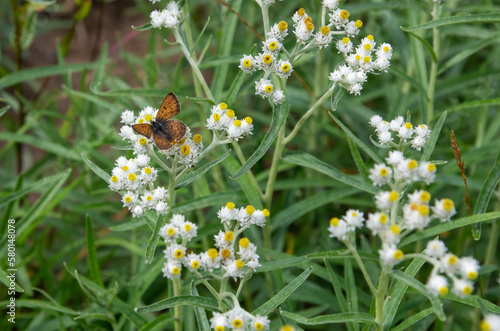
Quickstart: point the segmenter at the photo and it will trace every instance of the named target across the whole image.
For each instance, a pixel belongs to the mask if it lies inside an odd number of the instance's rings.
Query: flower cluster
[[[251,117],[246,117],[242,120],[237,119],[234,110],[228,108],[227,104],[221,103],[212,107],[210,116],[207,120],[206,127],[210,130],[217,131],[221,131],[223,136],[222,139],[236,140],[237,141],[247,135],[252,134],[253,126]]]
[[[151,123],[156,117],[158,110],[148,106],[141,110],[138,116],[134,116],[134,112],[127,110],[122,113],[121,118],[121,122],[125,124],[120,128],[120,134],[124,140],[128,141],[132,144],[134,153],[138,155],[148,153],[152,148],[154,142],[153,137],[149,138],[149,139],[137,133],[132,129],[132,125],[137,124]],[[173,145],[172,148],[165,150],[158,150],[163,154],[175,158],[178,162],[187,166],[192,166],[198,162],[198,158],[203,149],[202,136],[198,134],[192,135],[188,126],[185,137]]]
[[[346,63],[336,68],[330,75],[329,79],[335,83],[339,84],[352,94],[359,95],[364,82],[366,82],[368,73],[379,72],[386,72],[390,65],[390,60],[392,56],[392,48],[390,44],[386,43],[382,44],[375,50],[376,43],[372,35],[368,35],[367,37],[363,38],[355,50],[352,41],[348,37],[338,40],[336,45],[339,53],[344,56]],[[376,60],[373,56],[374,51],[376,56]]]
[[[329,16],[329,20],[330,24],[327,26],[331,27],[335,26],[336,30],[343,30],[349,36],[356,36],[364,23],[360,20],[355,21],[349,20],[350,14],[347,10],[338,8],[339,0],[323,0],[323,6],[326,10],[330,11]]]
[[[427,125],[421,124],[415,127],[410,122],[406,122],[402,116],[398,116],[389,122],[385,121],[380,115],[375,115],[370,118],[370,124],[376,131],[379,141],[383,145],[389,145],[394,146],[392,133],[395,133],[400,140],[400,143],[405,147],[409,145],[418,151],[424,146],[431,133]]]
[[[472,282],[477,278],[480,266],[478,261],[471,257],[467,257],[459,258],[455,255],[451,253],[447,253],[447,249],[444,243],[439,240],[432,240],[428,242],[424,253],[427,257],[427,261],[431,263],[434,267],[428,280],[426,286],[430,292],[436,295],[445,295],[449,292],[448,283],[448,277],[453,283],[453,292],[460,296],[472,294],[474,286]]]
[[[163,27],[170,28],[175,28],[179,25],[182,11],[180,9],[177,3],[172,1],[167,4],[166,8],[160,11],[154,10],[150,15],[151,21],[151,25],[155,28],[159,28]]]
[[[145,211],[152,210],[159,214],[166,214],[169,208],[166,202],[167,190],[163,187],[159,186],[153,189],[154,183],[158,176],[158,171],[153,167],[149,165],[150,157],[146,154],[138,154],[136,158],[128,159],[122,155],[116,161],[109,180],[109,188],[113,191],[120,192],[122,195],[123,206],[128,208],[132,213],[133,217],[141,217]]]
[[[199,254],[192,252],[186,255],[187,249],[186,244],[196,236],[197,226],[186,220],[183,215],[174,215],[170,221],[159,230],[167,246],[164,251],[167,262],[162,270],[165,277],[171,279],[180,277],[183,266],[195,273],[202,271],[212,272],[216,269],[222,269],[223,277],[236,279],[252,273],[259,267],[259,256],[256,252],[257,247],[246,238],[237,239],[238,235],[245,229],[253,224],[263,226],[270,213],[266,210],[257,210],[251,206],[239,209],[235,208],[234,203],[230,202],[219,211],[218,215],[226,230],[215,235],[215,247]],[[236,220],[236,224],[233,230],[228,230],[231,220]]]
[[[266,316],[262,316],[258,315],[254,316],[247,312],[243,308],[237,307],[225,313],[214,313],[210,321],[212,329],[216,331],[223,331],[227,329],[236,330],[255,330],[262,331],[269,330],[270,324],[270,320]]]

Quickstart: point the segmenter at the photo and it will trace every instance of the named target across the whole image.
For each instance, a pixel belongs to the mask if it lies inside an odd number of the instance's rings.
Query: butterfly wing
[[[174,143],[170,141],[165,133],[166,132],[158,131],[153,135],[154,141],[157,147],[161,150],[167,150],[173,147],[174,145]]]
[[[176,115],[180,112],[180,104],[178,99],[174,93],[170,92],[165,98],[160,107],[156,115],[155,121],[157,122],[161,122],[166,120]]]
[[[176,143],[184,138],[187,132],[187,127],[182,121],[175,119],[169,119],[161,123],[162,130],[163,131],[170,142]]]
[[[132,125],[133,130],[137,133],[146,137],[149,139],[151,138],[152,132],[152,126],[149,124],[145,123],[143,124],[136,124]]]

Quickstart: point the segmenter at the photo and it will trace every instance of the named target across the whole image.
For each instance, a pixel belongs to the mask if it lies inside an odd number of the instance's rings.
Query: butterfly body
[[[182,121],[170,118],[174,116],[180,112],[180,104],[176,96],[171,91],[166,97],[156,115],[155,119],[150,122],[150,123],[136,124],[132,126],[133,130],[149,139],[153,136],[154,142],[160,150],[167,150],[174,146],[174,144],[183,139],[187,132],[187,126]]]

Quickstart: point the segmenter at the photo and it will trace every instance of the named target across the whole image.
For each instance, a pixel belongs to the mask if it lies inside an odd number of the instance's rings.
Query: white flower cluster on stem
[[[234,110],[228,108],[227,103],[221,103],[212,107],[210,116],[207,120],[206,126],[208,129],[219,133],[218,138],[220,140],[238,141],[240,139],[248,135],[252,134],[253,126],[253,121],[251,117],[246,117],[242,120],[237,119]]]
[[[381,116],[375,115],[370,118],[370,124],[375,130],[380,143],[380,144],[394,147],[400,149],[404,149],[405,147],[410,146],[418,151],[422,149],[427,141],[430,137],[431,131],[426,124],[421,124],[415,127],[410,122],[406,122],[402,116],[398,116],[389,122],[384,120]],[[399,146],[393,142],[393,133],[400,139]]]
[[[151,22],[152,27],[161,29],[162,27],[169,28],[175,28],[179,25],[181,18],[182,11],[180,9],[176,1],[172,1],[167,4],[166,8],[160,11],[159,10],[155,10],[150,14]]]

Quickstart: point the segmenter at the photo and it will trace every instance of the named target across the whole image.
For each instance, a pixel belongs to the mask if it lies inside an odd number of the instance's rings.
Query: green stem
[[[365,265],[359,255],[356,248],[348,241],[344,241],[344,243],[352,254],[364,276],[365,280],[367,283],[373,295],[377,295],[377,290],[374,285],[368,273]]]
[[[174,316],[175,320],[174,321],[175,331],[182,331],[181,314],[181,306],[175,306],[174,309]],[[181,295],[182,285],[180,278],[174,278],[173,280],[174,292],[174,296],[177,296],[176,297]]]
[[[258,184],[258,183],[251,169],[250,169],[245,173],[247,173],[251,183],[257,191],[258,192],[261,199],[264,199],[264,195]],[[235,149],[237,156],[239,160],[242,165],[246,163],[246,161],[241,149],[238,143],[234,141],[232,143],[234,149]]]
[[[215,103],[214,97],[213,97],[211,92],[198,66],[197,61],[194,59],[184,43],[179,33],[178,29],[173,29],[176,40],[179,44],[184,55],[190,64],[193,71],[201,85],[205,93],[206,97]]]
[[[319,98],[313,106],[302,116],[295,126],[290,134],[285,138],[283,142],[285,145],[289,143],[296,135],[300,129],[311,115],[313,114],[315,110],[321,106],[325,100],[331,96],[335,87],[334,83],[331,88],[320,98]]]
[[[383,314],[385,298],[387,292],[389,279],[389,275],[384,268],[382,270],[379,279],[378,287],[376,292],[375,301],[375,319],[377,323],[376,331],[383,331]]]
[[[437,61],[435,62],[431,59],[431,66],[429,75],[427,109],[427,121],[429,124],[434,115],[434,97],[435,87],[437,75]],[[440,35],[438,26],[432,29],[433,39],[433,48],[437,59],[439,59]],[[434,5],[433,7],[432,18],[433,20],[437,20],[439,18],[439,14],[440,0],[436,0],[438,1],[433,1]]]
[[[267,38],[267,34],[270,30],[269,18],[269,14],[268,10],[269,6],[265,4],[262,4],[261,7],[263,22],[264,26],[264,30],[265,34],[264,33],[265,38]]]

